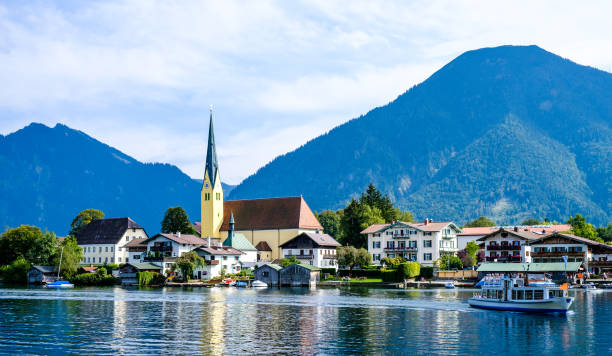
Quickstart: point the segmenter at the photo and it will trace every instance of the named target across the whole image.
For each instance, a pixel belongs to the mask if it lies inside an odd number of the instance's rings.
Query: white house
[[[147,255],[147,247],[146,238],[136,238],[123,245],[123,249],[127,250],[128,254],[128,262],[136,263],[140,263],[144,261],[144,259]]]
[[[236,233],[234,230],[234,218],[233,213],[231,213],[229,223],[228,236],[223,242],[223,246],[227,247],[231,247],[242,252],[240,256],[240,261],[243,266],[247,266],[252,267],[258,260],[258,251],[244,235],[240,233]]]
[[[546,225],[530,225],[508,226],[480,227],[466,227],[462,228],[462,232],[457,234],[458,238],[458,249],[461,250],[465,248],[468,242],[472,241],[476,242],[478,239],[497,231],[502,228],[508,231],[516,228],[519,231],[530,233],[536,236],[545,236],[557,232],[566,231],[571,229],[571,225],[563,224],[554,225],[550,224]]]
[[[304,232],[278,246],[282,249],[282,254],[283,258],[294,256],[301,262],[320,268],[338,268],[337,260],[336,249],[340,245],[334,238],[327,234],[319,233]]]
[[[194,270],[194,278],[201,279],[211,279],[220,275],[222,270],[225,269],[226,273],[231,274],[239,272],[241,269],[240,256],[244,253],[234,248],[225,246],[213,246],[209,247],[200,247],[195,250],[198,255],[204,258],[206,262],[206,266]]]
[[[146,255],[142,260],[142,262],[149,262],[162,267],[162,273],[166,273],[175,264],[178,257],[185,253],[193,250],[198,247],[208,245],[208,241],[199,237],[194,235],[182,234],[180,232],[173,234],[168,234],[164,233],[156,235],[141,243],[148,245]]]
[[[375,224],[360,232],[367,236],[368,251],[372,256],[373,264],[379,265],[384,257],[401,257],[410,261],[415,261],[424,266],[433,266],[434,262],[443,254],[454,254],[458,251],[457,234],[462,230],[452,222],[435,222],[430,219],[426,219],[422,222],[417,223],[396,221],[389,224]]]
[[[123,246],[127,243],[135,239],[144,239],[148,238],[147,231],[128,217],[116,218],[97,219],[84,226],[80,232],[76,235],[77,243],[83,250],[83,257],[80,264],[86,264],[123,263],[130,262],[128,251]]]

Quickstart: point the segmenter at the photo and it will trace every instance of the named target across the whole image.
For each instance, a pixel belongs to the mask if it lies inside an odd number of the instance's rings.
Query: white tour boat
[[[481,292],[475,293],[473,297],[468,300],[469,305],[473,307],[487,309],[509,311],[541,313],[566,313],[575,298],[568,296],[568,283],[559,286],[555,284],[550,280],[545,277],[538,278],[530,274],[528,278],[524,278],[501,276],[489,276],[485,277]]]

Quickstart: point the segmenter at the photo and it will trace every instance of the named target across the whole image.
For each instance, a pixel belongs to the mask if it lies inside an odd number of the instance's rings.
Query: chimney
[[[181,237],[181,232],[176,232],[176,236],[179,237]]]
[[[428,221],[429,222],[428,218],[425,218],[424,223],[426,225],[428,225]]]
[[[210,249],[211,245],[211,240],[210,236],[208,236],[207,247],[209,247]]]
[[[516,225],[514,228],[515,233],[516,231],[517,233],[519,229]]]

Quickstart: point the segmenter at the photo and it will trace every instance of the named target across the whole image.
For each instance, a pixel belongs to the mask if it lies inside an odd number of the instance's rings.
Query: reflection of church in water
[[[257,249],[262,261],[280,258],[279,244],[280,245],[303,232],[313,232],[317,230],[322,230],[322,227],[302,197],[286,197],[242,200],[224,201],[216,150],[211,109],[207,151],[203,184],[201,191],[201,222],[194,225],[203,238],[209,237],[225,239],[228,233],[230,213],[233,213],[235,220],[235,232],[244,235]]]

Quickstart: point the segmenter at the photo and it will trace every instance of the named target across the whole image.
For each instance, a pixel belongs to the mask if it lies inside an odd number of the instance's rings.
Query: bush
[[[166,279],[165,276],[159,273],[155,272],[149,272],[146,271],[142,272],[138,272],[138,276],[139,286],[154,285],[161,285],[165,284]]]
[[[421,267],[420,270],[420,277],[428,279],[432,279],[433,277],[433,272],[434,268],[432,267]]]
[[[383,282],[391,283],[400,281],[399,276],[399,274],[397,270],[384,270],[386,271],[381,271],[381,277]]]
[[[341,277],[349,276],[352,277],[364,277],[370,279],[382,278],[381,277],[381,271],[379,270],[363,269],[365,270],[338,270],[337,275]]]
[[[334,268],[322,268],[321,270],[321,274],[325,274],[326,273],[332,276],[335,276],[336,274],[336,269]]]
[[[99,273],[99,269],[96,273],[85,273],[79,274],[72,278],[71,281],[73,284],[83,286],[109,286],[121,283],[120,282],[120,279],[112,276],[105,273]]]
[[[0,267],[0,276],[5,283],[20,283],[24,284],[27,283],[28,272],[31,266],[22,255],[8,265]]]
[[[407,262],[405,263],[401,263],[398,268],[398,279],[402,281],[407,279],[417,277],[420,273],[420,267],[419,263],[415,262]]]

